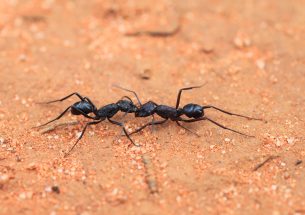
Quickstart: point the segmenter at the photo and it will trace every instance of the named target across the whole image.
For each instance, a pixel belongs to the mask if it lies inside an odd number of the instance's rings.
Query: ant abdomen
[[[71,113],[74,115],[79,115],[84,114],[82,113],[88,114],[94,111],[92,110],[94,109],[91,104],[85,101],[80,101],[78,102],[77,102],[71,106]],[[78,111],[81,110],[82,112]]]
[[[183,111],[186,116],[190,118],[199,118],[203,116],[204,115],[204,111],[202,106],[195,104],[191,104],[193,103],[189,104],[188,104],[183,107]]]

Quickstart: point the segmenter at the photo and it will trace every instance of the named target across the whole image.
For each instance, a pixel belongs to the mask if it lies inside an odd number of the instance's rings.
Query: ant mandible
[[[98,109],[96,107],[91,101],[88,97],[82,97],[79,93],[75,92],[61,99],[40,103],[41,104],[48,104],[63,101],[74,95],[75,95],[82,100],[75,103],[67,108],[56,118],[36,127],[37,128],[44,126],[50,123],[59,119],[71,108],[71,115],[82,115],[87,118],[94,120],[95,121],[88,122],[83,129],[80,136],[64,157],[67,157],[81,139],[83,136],[86,130],[89,125],[97,124],[107,119],[111,123],[119,126],[123,128],[124,133],[133,145],[138,146],[130,137],[128,133],[125,128],[123,123],[111,119],[118,111],[125,112],[125,114],[129,113],[133,113],[137,110],[137,106],[133,104],[132,100],[127,96],[125,96],[120,100],[115,103],[108,104]],[[91,113],[95,114],[93,116],[87,115]],[[126,98],[127,100],[122,99]]]
[[[179,90],[175,108],[167,105],[159,105],[153,101],[149,101],[141,106],[141,101],[139,103],[140,105],[135,112],[135,117],[145,117],[156,114],[160,116],[164,120],[156,121],[152,121],[142,126],[134,131],[130,133],[130,135],[134,134],[140,131],[146,127],[151,125],[162,124],[169,120],[175,121],[177,125],[194,134],[197,136],[200,136],[194,132],[180,124],[180,122],[190,123],[203,120],[207,120],[219,127],[248,137],[253,137],[255,136],[245,134],[241,132],[227,127],[213,120],[205,115],[204,110],[205,109],[211,108],[226,114],[236,116],[253,120],[261,120],[261,119],[250,117],[243,115],[230,112],[219,108],[212,105],[207,105],[203,106],[196,104],[192,103],[186,104],[183,108],[179,108],[180,101],[182,92],[186,90],[189,90],[197,88],[201,88],[204,85],[195,86],[183,88]],[[139,100],[137,94],[133,91],[124,88],[116,85],[114,86],[126,91],[131,92],[135,95],[139,102]],[[184,115],[191,119],[184,119],[180,116]]]

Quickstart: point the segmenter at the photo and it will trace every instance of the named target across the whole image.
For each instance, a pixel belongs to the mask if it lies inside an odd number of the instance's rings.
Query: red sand
[[[6,0],[0,4],[0,198],[0,214],[174,214],[305,214],[304,136],[305,78],[304,73],[305,53],[304,49],[305,21],[304,1],[252,1],[248,0],[224,1],[179,1],[175,4],[168,1],[127,1],[123,0],[85,1],[22,1]],[[64,116],[62,122],[74,119],[82,121],[79,125],[60,128],[43,135],[31,127],[53,118],[77,99],[71,99],[62,103],[47,106],[35,104],[36,102],[59,98],[76,91],[91,98],[99,107],[117,100],[127,93],[111,87],[115,83],[138,92],[143,101],[153,100],[159,103],[174,105],[178,88],[201,84],[207,82],[206,86],[183,94],[182,103],[212,104],[234,112],[263,118],[267,123],[231,117],[211,110],[205,111],[211,118],[228,126],[256,136],[256,138],[247,138],[221,129],[208,122],[198,122],[187,126],[200,134],[199,138],[183,130],[171,122],[157,127],[155,133],[148,129],[132,137],[141,147],[131,147],[125,137],[117,139],[121,129],[106,122],[90,128],[80,143],[69,157],[64,159],[62,154],[73,144],[86,121],[82,117]],[[165,37],[155,37],[145,34],[134,37],[126,36],[125,33],[140,32],[172,31],[179,25],[180,29],[176,34]],[[136,119],[131,115],[126,118],[130,131],[151,119]],[[151,194],[147,183],[147,179],[155,181],[159,193]],[[277,156],[255,171],[255,167],[270,156]],[[142,160],[143,153],[150,158],[149,167],[145,167]],[[58,186],[59,193],[52,191],[52,186]]]

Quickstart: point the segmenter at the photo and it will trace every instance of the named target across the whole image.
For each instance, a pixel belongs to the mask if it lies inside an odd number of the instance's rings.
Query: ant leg
[[[138,131],[137,132],[138,128],[137,130],[130,133],[129,135],[136,133],[148,126],[148,125],[152,125],[151,130],[152,133],[153,131],[154,133],[155,129],[154,125],[157,124],[158,124],[158,123],[154,121],[154,115],[152,115],[152,121],[146,125],[145,126],[145,127],[144,127]],[[123,131],[122,134],[120,136],[124,136]],[[127,114],[126,112],[123,117]],[[119,138],[119,136],[117,137]]]
[[[199,135],[195,132],[186,127],[182,125],[177,121],[176,120],[177,125],[188,131],[193,134],[197,136],[198,137],[200,137],[200,135]]]
[[[34,127],[34,128],[38,128],[46,125],[61,118],[71,107],[70,105],[67,109],[62,112],[59,116],[52,120],[39,126]]]
[[[130,137],[130,136],[126,130],[123,123],[112,120],[109,118],[107,118],[109,121],[110,122],[113,124],[120,126],[121,126],[126,136],[131,142],[133,145],[138,146],[140,146],[138,144],[134,143],[134,142]]]
[[[150,125],[154,125],[161,124],[165,123],[168,119],[166,119],[158,121],[150,122],[142,126],[129,134],[130,135],[137,133],[142,130],[146,127]]]
[[[180,99],[181,97],[182,91],[187,90],[195,89],[196,88],[200,88],[206,84],[207,83],[203,84],[199,86],[188,87],[180,89],[178,93],[176,104],[176,109],[178,109],[180,103]]]
[[[98,120],[94,117],[90,116],[87,114],[79,110],[78,110],[81,114],[82,115],[87,118],[95,120]]]
[[[88,122],[82,131],[82,132],[78,139],[77,140],[67,153],[65,153],[64,157],[67,157],[77,144],[83,136],[86,130],[89,125],[97,124],[103,121],[105,119],[101,119],[101,120],[90,122]]]
[[[38,126],[32,127],[35,128],[39,128],[48,124],[61,118],[71,107],[70,105],[68,108],[57,117],[54,119],[48,122]],[[78,109],[76,110],[78,111],[85,117],[90,119],[97,120],[93,117],[92,117]]]
[[[74,95],[75,95],[81,99],[83,102],[85,100],[79,93],[75,92],[76,93],[71,93],[71,94],[63,98],[57,100],[53,100],[48,102],[41,102],[37,104],[48,104],[57,102],[61,101],[60,102],[65,100],[69,98]]]
[[[242,135],[249,137],[256,137],[254,136],[248,135],[233,129],[226,127],[223,125],[222,125],[215,121],[205,116],[206,117],[203,117],[195,119],[186,120],[184,119],[180,119],[180,121],[187,122],[187,123],[199,121],[203,120],[207,120],[220,127],[224,129],[229,130],[231,131],[239,134]]]
[[[123,130],[122,130],[120,135],[117,136],[116,141],[120,136],[124,136],[125,134]],[[125,112],[121,118],[121,119],[125,118],[128,113],[129,112]],[[122,123],[125,124],[125,123],[124,119]]]
[[[205,105],[207,106],[203,106],[203,109],[212,108],[219,111],[229,115],[232,115],[245,118],[253,120],[262,120],[262,119],[250,117],[243,115],[229,112],[214,106],[210,105]]]
[[[122,87],[118,85],[114,84],[113,86],[120,89],[130,92],[134,94],[139,104],[142,105],[142,104],[136,92]]]
[[[255,136],[245,134],[243,133],[232,129],[224,126],[214,121],[213,120],[206,117],[204,117],[205,119],[220,127],[224,129],[226,129],[239,134],[249,137],[253,137]]]

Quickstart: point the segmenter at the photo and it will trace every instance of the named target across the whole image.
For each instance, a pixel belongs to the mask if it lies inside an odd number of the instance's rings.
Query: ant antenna
[[[118,85],[114,84],[112,86],[126,91],[130,92],[134,94],[139,104],[142,105],[142,104],[136,92],[122,87]]]
[[[183,90],[189,90],[197,88],[200,88],[207,84],[209,82],[207,82],[203,84],[202,85],[189,87],[183,88],[180,89],[178,93],[176,104],[176,109],[179,107],[181,95]]]

